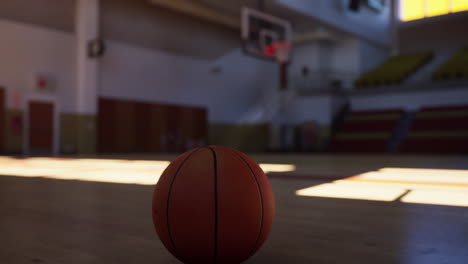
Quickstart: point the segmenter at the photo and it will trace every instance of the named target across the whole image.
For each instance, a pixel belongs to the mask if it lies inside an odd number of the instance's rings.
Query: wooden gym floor
[[[262,249],[246,263],[384,263],[468,264],[468,156],[350,155],[251,155],[269,172],[276,199],[277,212],[272,232]],[[175,155],[146,156],[142,155],[122,156],[115,155],[107,158],[52,159],[48,158],[19,159],[0,156],[0,184],[0,263],[179,263],[163,248],[154,231],[151,216],[151,196],[158,175]]]

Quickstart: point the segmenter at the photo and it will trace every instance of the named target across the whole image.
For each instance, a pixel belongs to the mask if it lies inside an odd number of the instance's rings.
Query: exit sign
[[[49,74],[38,73],[34,75],[33,80],[33,90],[37,92],[42,92],[49,93],[54,92],[56,87],[55,82],[56,82],[54,77],[53,76]]]

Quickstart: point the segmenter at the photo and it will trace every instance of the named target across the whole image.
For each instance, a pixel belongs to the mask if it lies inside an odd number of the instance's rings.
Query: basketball
[[[210,146],[191,150],[181,155],[171,162],[159,179],[154,192],[152,209],[154,226],[160,239],[169,252],[184,263],[239,263],[251,257],[264,243],[271,229],[275,212],[274,196],[268,179],[260,167],[250,158],[241,152],[230,148],[217,146]]]

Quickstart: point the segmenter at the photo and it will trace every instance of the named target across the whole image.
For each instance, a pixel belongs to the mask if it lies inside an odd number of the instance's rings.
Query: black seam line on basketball
[[[209,147],[208,147],[212,152],[213,153],[214,163],[214,175],[215,173],[214,182],[214,264],[218,262],[217,250],[218,244],[218,169],[216,152],[213,148]]]
[[[260,238],[261,233],[263,228],[264,215],[264,211],[263,196],[262,191],[259,183],[257,177],[249,164],[241,155],[233,151],[235,155],[237,155],[247,166],[252,174],[253,177],[255,181],[256,182],[260,197],[261,205],[261,220],[259,232],[258,234],[253,248],[249,253],[248,257],[250,257],[254,252],[255,248],[257,245]]]
[[[197,148],[185,158],[177,169],[177,170],[171,182],[169,189],[168,196],[166,204],[166,223],[169,236],[169,238],[173,247],[174,251],[177,252],[177,251],[174,240],[173,240],[170,228],[169,213],[169,204],[173,186],[176,178],[179,173],[179,172],[185,163],[190,157],[201,149],[202,148]]]

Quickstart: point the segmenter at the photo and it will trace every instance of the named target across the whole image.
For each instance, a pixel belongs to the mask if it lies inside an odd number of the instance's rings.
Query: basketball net
[[[275,57],[278,63],[283,64],[289,62],[289,56],[292,45],[290,42],[286,41],[278,41],[272,43],[264,48],[264,52],[266,56],[271,57]]]

